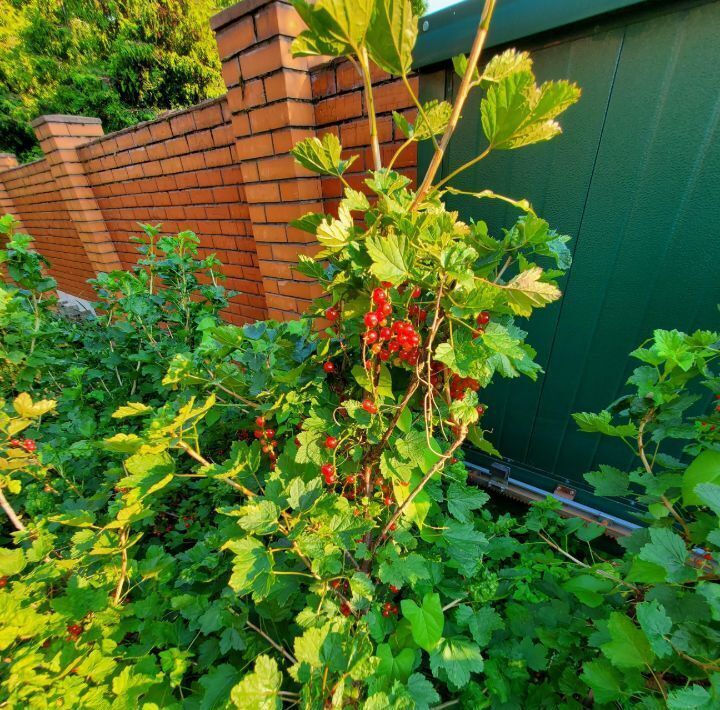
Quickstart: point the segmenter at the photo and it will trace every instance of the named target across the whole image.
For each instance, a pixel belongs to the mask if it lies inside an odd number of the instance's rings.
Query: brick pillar
[[[298,254],[317,250],[314,237],[288,226],[289,221],[311,211],[322,211],[322,191],[319,177],[297,165],[289,151],[296,142],[315,133],[315,118],[309,69],[318,63],[317,59],[291,57],[290,46],[293,38],[305,27],[293,7],[279,0],[246,0],[214,16],[211,21],[220,55],[236,144],[270,319],[291,319],[303,311],[311,298],[320,294],[320,288],[295,270]]]
[[[78,154],[78,148],[89,141],[104,135],[100,119],[89,117],[58,115],[45,115],[33,120],[32,125],[48,163],[53,178],[90,263],[95,273],[105,272],[121,268],[121,264],[90,184]]]
[[[22,224],[17,213],[11,196],[4,184],[3,177],[4,172],[18,166],[18,162],[15,155],[11,153],[0,153],[0,216],[7,214],[12,214],[18,222],[18,229],[23,230]]]

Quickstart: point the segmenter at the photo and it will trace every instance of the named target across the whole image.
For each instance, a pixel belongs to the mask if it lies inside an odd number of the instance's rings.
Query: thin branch
[[[1,488],[0,489],[0,505],[8,517],[15,528],[19,531],[24,531],[26,528],[6,498]]]
[[[638,428],[637,443],[639,456],[647,473],[652,476],[654,476],[653,470],[646,456],[644,444],[644,431],[646,426],[653,418],[655,410],[651,409],[642,419]],[[674,519],[683,528],[683,537],[687,543],[691,543],[691,534],[688,525],[676,510],[671,502],[665,495],[661,495],[660,498],[663,505]]]
[[[551,547],[574,563],[583,568],[590,570],[599,576],[606,578],[620,585],[625,586],[631,589],[636,593],[640,592],[639,588],[630,583],[603,570],[591,566],[583,562],[572,555],[548,537],[539,532],[539,536]]]
[[[483,12],[468,60],[467,67],[462,79],[449,121],[439,146],[435,152],[424,178],[411,207],[413,211],[426,196],[440,167],[451,138],[461,117],[461,113],[473,83],[473,77],[481,55],[487,35],[490,22],[496,4],[495,0],[485,0]]]
[[[448,450],[425,475],[418,485],[397,509],[385,526],[380,534],[371,547],[371,551],[373,554],[379,545],[404,511],[415,499],[434,475],[443,468],[447,460],[451,458],[456,450],[461,446],[467,435],[467,426],[461,424],[459,433],[457,438],[453,444]]]
[[[382,166],[381,156],[377,128],[377,122],[375,110],[374,97],[372,87],[367,50],[363,46],[358,55],[359,65],[364,84],[365,94],[367,104],[370,132],[370,138],[375,170],[380,170]]]
[[[122,562],[121,563],[120,577],[116,589],[114,597],[114,603],[118,604],[121,599],[125,580],[127,576],[128,560],[127,546],[128,532],[127,526],[120,531],[121,558]]]
[[[285,648],[275,641],[259,627],[247,620],[246,625],[265,639],[268,643],[285,657],[291,664],[296,665],[297,661]]]

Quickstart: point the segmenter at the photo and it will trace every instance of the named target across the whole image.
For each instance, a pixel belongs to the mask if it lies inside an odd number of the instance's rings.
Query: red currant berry
[[[397,352],[399,351],[401,346],[400,343],[395,340],[396,341],[391,341],[388,345],[388,349],[390,353]]]
[[[264,436],[269,439],[273,439],[275,435],[275,431],[272,429],[268,429],[264,431]]]
[[[36,443],[34,440],[30,439],[26,439],[22,442],[22,446],[27,450],[25,451],[31,452],[36,450]]]
[[[260,439],[263,437],[264,433],[262,430],[258,429],[257,429],[255,430],[254,430],[253,434],[256,439]]]
[[[338,446],[338,441],[336,437],[332,436],[327,436],[325,440],[325,447],[329,449],[334,449]]]
[[[327,308],[325,312],[325,316],[329,321],[334,322],[337,320],[340,314],[339,310],[334,306],[330,306],[332,307]]]
[[[391,355],[390,351],[386,350],[381,350],[378,354],[380,359],[384,362],[388,361]]]
[[[372,295],[372,299],[375,304],[379,305],[383,303],[387,300],[387,296],[385,292],[382,288],[374,288]]]
[[[389,340],[392,336],[392,332],[390,328],[386,326],[381,328],[380,327],[379,335],[380,339],[385,340]]]
[[[391,584],[390,586],[389,584],[389,588],[392,593],[396,594],[400,591],[399,588]]]
[[[362,406],[365,411],[372,415],[376,414],[378,410],[374,402],[368,398],[365,398],[362,403]]]
[[[11,447],[19,447],[22,445],[21,444],[20,440],[17,439],[13,439],[9,442]]]
[[[377,342],[379,338],[378,332],[374,330],[370,330],[366,332],[364,339],[367,344],[372,344]]]
[[[374,312],[367,312],[364,316],[363,320],[365,325],[369,328],[373,328],[377,326],[379,321],[377,314]]]
[[[265,417],[261,416],[258,416],[255,420],[256,425],[260,428],[264,427],[265,423]]]
[[[476,318],[476,323],[479,325],[486,325],[490,320],[490,313],[487,311],[481,311]]]
[[[343,602],[340,607],[340,612],[344,615],[342,616],[348,617],[350,616],[352,612],[350,606],[345,602]]]
[[[415,299],[419,298],[422,292],[422,290],[420,286],[415,286],[417,287],[414,287],[411,293],[411,297]]]
[[[354,475],[352,474],[348,474],[350,475],[347,475],[345,480],[348,485],[350,485],[354,484],[356,479]]]
[[[334,475],[335,469],[334,464],[326,463],[321,466],[321,472],[323,476],[328,477]]]
[[[392,497],[388,495],[389,496],[385,496],[383,501],[385,506],[389,506],[393,504],[393,500]]]
[[[4,576],[5,577],[0,577],[0,588],[3,588],[7,586],[8,582],[8,578]]]
[[[335,365],[331,361],[327,361],[323,364],[323,368],[326,373],[333,373],[335,370]]]
[[[391,315],[393,311],[391,303],[388,300],[379,306],[378,310],[382,315],[383,317],[387,317]]]

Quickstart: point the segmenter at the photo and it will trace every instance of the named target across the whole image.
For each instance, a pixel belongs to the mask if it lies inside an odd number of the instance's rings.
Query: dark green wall
[[[504,381],[493,386],[485,395],[491,404],[486,421],[494,430],[492,438],[504,456],[573,481],[602,462],[630,465],[628,452],[614,443],[577,432],[570,413],[584,410],[597,411],[620,395],[632,365],[626,356],[657,328],[719,328],[720,265],[720,2],[660,6],[653,11],[605,18],[599,26],[544,37],[542,45],[519,41],[514,46],[532,49],[539,79],[570,78],[583,88],[583,98],[561,118],[565,133],[550,143],[492,155],[455,182],[459,188],[476,190],[487,188],[515,197],[527,197],[555,229],[573,236],[574,264],[564,283],[564,299],[532,318],[529,337],[547,374],[538,382]],[[484,149],[485,141],[479,123],[478,96],[470,100],[442,171],[447,173]],[[496,230],[513,222],[517,213],[485,202],[456,198],[449,203],[465,215],[485,220]],[[456,81],[447,67],[424,75],[423,90],[428,97],[450,93]]]

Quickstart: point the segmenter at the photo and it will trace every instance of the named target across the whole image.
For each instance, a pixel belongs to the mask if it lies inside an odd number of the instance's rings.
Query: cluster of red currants
[[[469,377],[463,378],[453,374],[450,380],[450,395],[453,400],[458,400],[463,399],[468,389],[476,393],[479,390],[480,386],[478,381]]]
[[[73,640],[76,640],[82,634],[84,630],[82,626],[78,624],[72,624],[67,626],[67,630]]]
[[[0,578],[0,588],[3,588],[7,586],[8,582],[8,578],[5,576],[1,577]]]
[[[21,441],[17,439],[12,439],[10,442],[10,446],[16,448],[22,448],[26,451],[30,453],[36,451],[37,447],[36,442],[31,439],[25,439]]]
[[[384,288],[377,287],[373,290],[372,299],[375,309],[364,314],[363,321],[366,327],[363,338],[365,343],[370,349],[373,356],[377,356],[381,361],[388,361],[393,355],[410,365],[416,365],[420,357],[419,349],[421,344],[421,338],[411,320],[398,320],[392,321],[391,317],[393,310],[391,300]],[[409,307],[409,313],[417,316],[418,325],[428,316],[423,310],[424,318],[420,318],[420,309],[414,304]],[[420,296],[420,288],[413,290],[413,296]],[[366,366],[372,366],[372,361],[367,361]]]
[[[258,416],[255,421],[257,428],[253,432],[253,436],[261,442],[261,446],[263,453],[267,454],[270,461],[270,468],[274,470],[277,457],[277,451],[278,443],[275,439],[275,432],[272,428],[265,429],[266,421],[264,416]]]
[[[382,616],[387,618],[389,616],[398,614],[399,610],[397,606],[391,602],[388,601],[383,604],[382,611]]]

